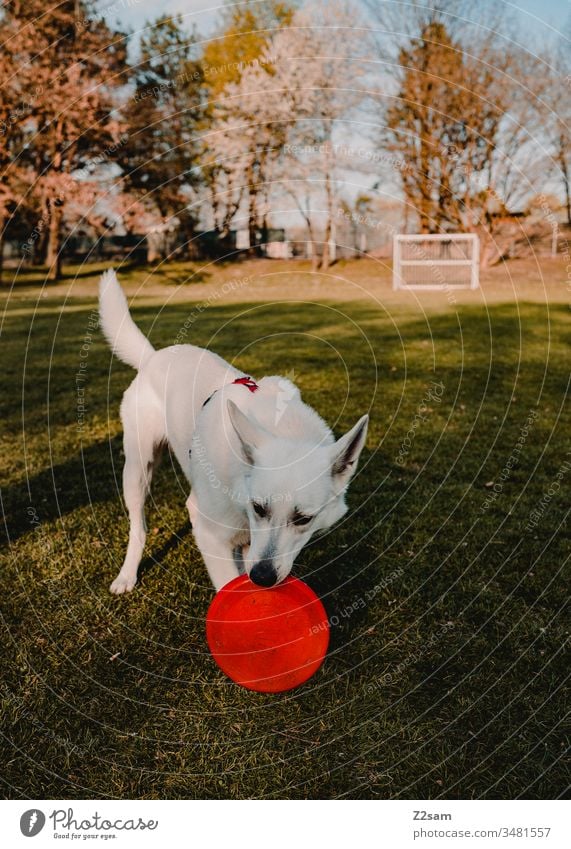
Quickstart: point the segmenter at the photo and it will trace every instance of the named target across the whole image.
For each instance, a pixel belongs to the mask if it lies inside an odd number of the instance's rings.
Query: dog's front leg
[[[249,549],[249,545],[241,546],[243,545],[236,545],[233,549],[233,556],[236,567],[239,575],[242,575],[246,573],[245,559],[247,555]]]
[[[234,557],[231,539],[224,539],[223,530],[224,529],[199,514],[195,514],[193,522],[193,531],[196,542],[203,558],[211,580],[217,591],[238,576],[239,572]]]

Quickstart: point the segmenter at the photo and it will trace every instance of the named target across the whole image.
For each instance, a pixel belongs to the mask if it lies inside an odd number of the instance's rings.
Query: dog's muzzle
[[[273,586],[277,583],[278,577],[277,572],[271,560],[261,560],[253,566],[249,576],[252,582],[263,587],[269,587]]]

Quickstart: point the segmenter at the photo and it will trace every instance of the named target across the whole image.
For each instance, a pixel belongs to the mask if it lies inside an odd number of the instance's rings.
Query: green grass
[[[128,597],[112,597],[107,591],[124,555],[128,525],[120,495],[121,443],[118,403],[134,373],[111,357],[99,334],[88,329],[95,304],[91,277],[70,291],[66,282],[50,290],[16,289],[6,301],[2,348],[4,383],[3,501],[8,537],[0,579],[3,628],[1,707],[3,795],[14,798],[337,798],[554,798],[566,788],[564,718],[566,562],[569,554],[568,489],[571,479],[569,388],[570,313],[560,267],[551,266],[543,278],[552,285],[548,304],[536,269],[517,281],[526,297],[512,297],[509,268],[497,271],[477,295],[411,297],[390,292],[386,267],[348,262],[330,270],[336,278],[311,277],[305,267],[249,263],[256,278],[249,287],[212,298],[220,283],[245,272],[228,267],[178,288],[188,269],[169,266],[170,282],[156,273],[132,311],[155,345],[171,344],[187,318],[193,317],[189,339],[212,348],[256,376],[292,370],[305,398],[341,433],[369,408],[372,426],[358,477],[350,488],[350,514],[333,533],[306,548],[295,571],[321,595],[332,621],[330,654],[317,676],[296,691],[279,695],[253,694],[230,683],[217,668],[205,644],[204,619],[212,594],[184,510],[186,484],[168,455],[156,478],[148,513],[151,531],[141,584]],[[76,381],[81,349],[88,332],[85,430],[78,434]],[[433,380],[443,385],[441,401],[433,396],[405,454],[402,443]],[[539,522],[530,525],[530,514],[543,503]],[[131,273],[127,289],[134,293],[138,278]],[[531,409],[538,417],[524,432]]]

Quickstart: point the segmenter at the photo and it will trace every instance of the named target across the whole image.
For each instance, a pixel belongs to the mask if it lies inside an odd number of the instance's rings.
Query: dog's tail
[[[134,368],[139,370],[155,349],[134,322],[131,317],[126,299],[117,279],[115,271],[111,269],[105,272],[100,278],[99,291],[99,308],[101,328],[106,339],[117,357]]]

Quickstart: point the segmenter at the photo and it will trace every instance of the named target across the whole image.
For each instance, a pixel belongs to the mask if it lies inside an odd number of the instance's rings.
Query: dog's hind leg
[[[132,590],[137,580],[137,574],[145,543],[147,531],[144,510],[145,500],[149,490],[153,472],[160,454],[164,437],[164,429],[160,412],[153,403],[147,404],[143,403],[144,393],[136,380],[126,392],[121,407],[121,414],[124,430],[124,441],[125,463],[123,471],[123,490],[130,523],[128,547],[122,568],[110,587],[110,591],[115,594],[121,594]]]

